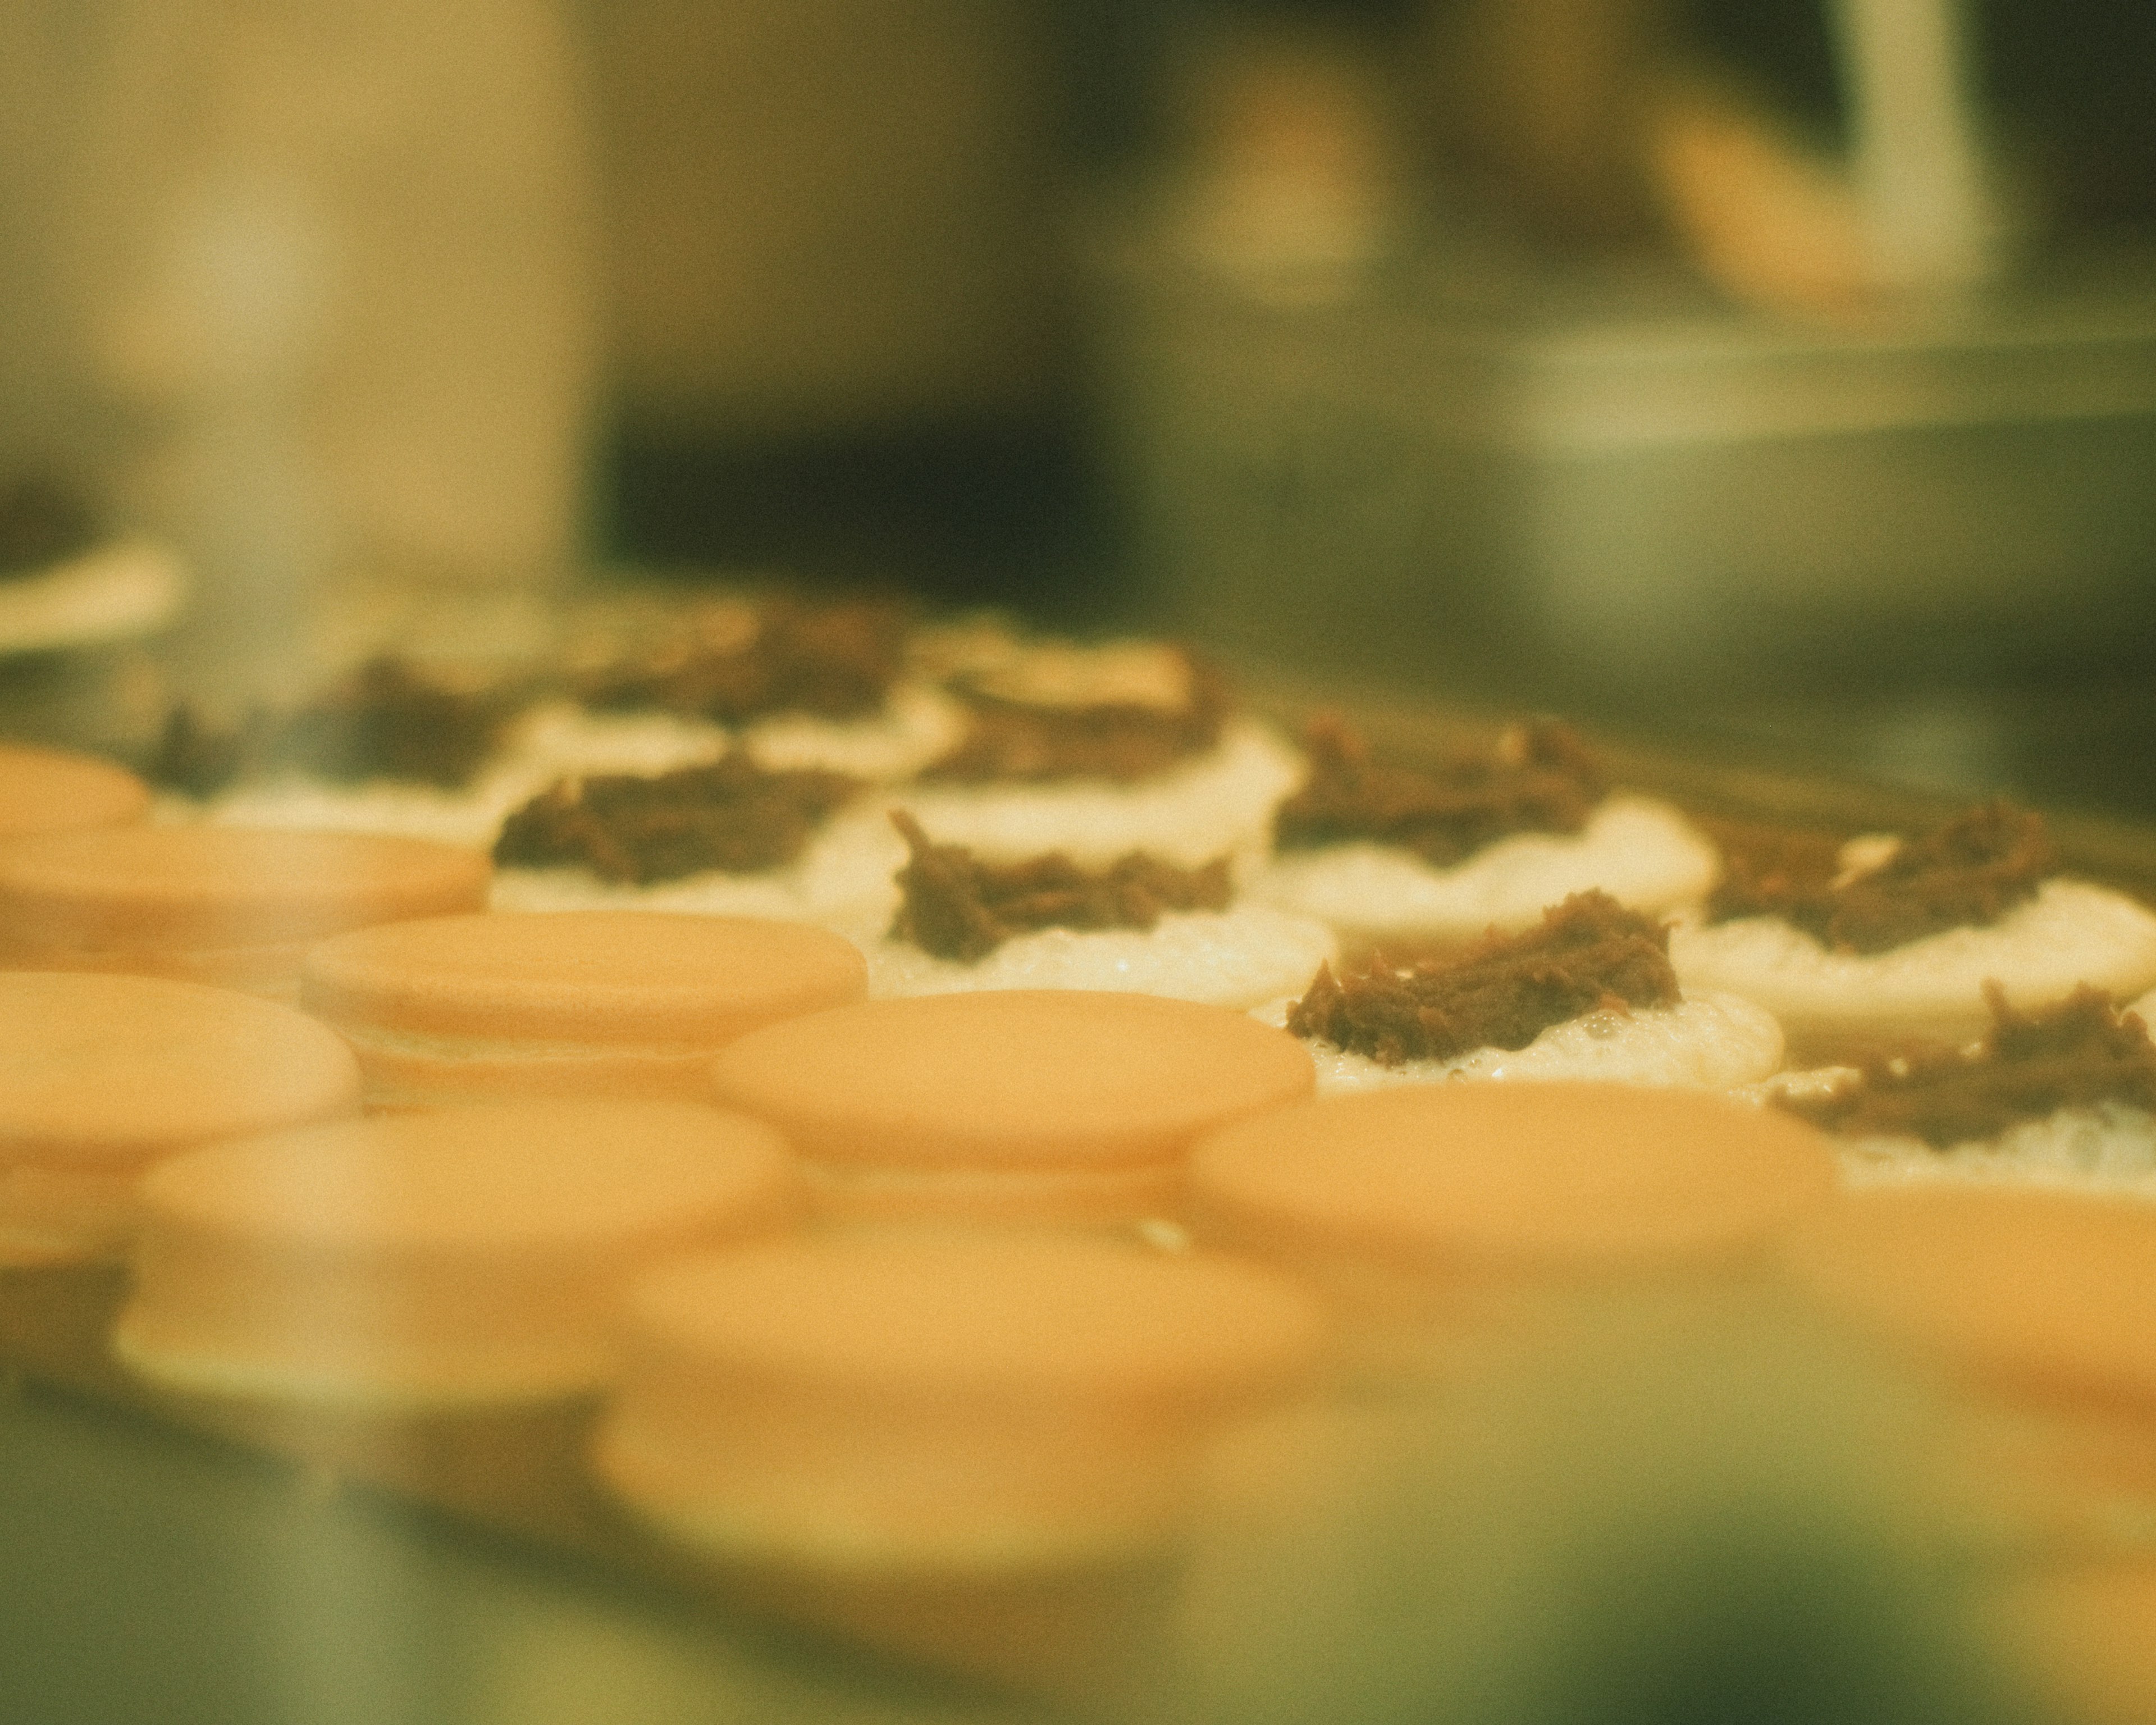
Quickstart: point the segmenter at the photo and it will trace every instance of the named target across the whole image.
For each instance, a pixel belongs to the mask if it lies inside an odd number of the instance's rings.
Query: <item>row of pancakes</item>
[[[13,762],[82,775],[17,801],[105,823],[79,834],[16,839],[0,859],[0,919],[27,973],[6,978],[20,1124],[8,1127],[7,1217],[21,1256],[130,1250],[136,1283],[118,1344],[134,1368],[188,1395],[425,1406],[558,1398],[619,1385],[598,1442],[603,1475],[654,1526],[708,1553],[836,1571],[1026,1569],[1156,1548],[1184,1511],[1195,1451],[1223,1423],[1331,1381],[1386,1392],[1440,1380],[1465,1349],[1551,1301],[1640,1278],[1785,1282],[1938,1376],[1964,1512],[1999,1502],[2006,1471],[2033,1524],[2092,1538],[2122,1503],[2156,1502],[2156,1384],[2142,1316],[2155,1211],[2022,1185],[1834,1196],[1835,1154],[1812,1129],[1754,1106],[1636,1089],[1420,1085],[1326,1101],[1306,1041],[1224,1007],[1090,989],[865,1000],[875,959],[814,925],[683,914],[685,896],[727,880],[591,886],[601,901],[574,914],[479,911],[495,886],[478,852],[399,838],[135,821],[141,793],[80,763]],[[932,790],[975,810],[1060,793],[1038,783]],[[1611,1000],[1570,1024],[1595,1045],[1657,1010]],[[1502,835],[1464,860],[1473,869],[1508,845],[1547,866],[1567,834]],[[133,969],[291,994],[304,1009],[120,973]],[[1385,846],[1353,839],[1291,861],[1368,860]],[[1702,894],[1697,871],[1678,893],[1630,895],[1656,910]],[[1091,1235],[1009,1230],[1012,1220],[1086,1224]],[[1999,1428],[2047,1435],[2002,1460]],[[2138,925],[2108,908],[2107,957]],[[1075,793],[1097,804],[1132,793],[1092,782]]]
[[[2059,875],[2035,819],[1981,809],[1936,833],[1765,850],[1748,865],[1667,804],[1612,788],[1591,754],[1560,725],[1530,723],[1424,773],[1377,761],[1337,721],[1313,726],[1306,754],[1232,705],[1217,675],[1174,647],[1133,641],[1084,649],[987,627],[917,629],[890,608],[771,603],[759,634],[752,609],[717,605],[641,651],[607,642],[555,687],[526,686],[516,705],[376,667],[290,729],[346,739],[344,747],[264,752],[255,772],[165,809],[175,819],[409,833],[495,845],[495,909],[628,908],[782,917],[837,929],[864,952],[871,997],[1023,987],[1123,989],[1254,1009],[1306,1036],[1327,1091],[1453,1076],[1561,1077],[1819,1091],[1854,1076],[1831,1063],[1894,1057],[1912,1038],[1965,1047],[1997,1027],[1997,1013],[2047,1010],[2088,986],[2128,1004],[2156,983],[2156,916],[2124,896]],[[1603,894],[1641,917],[1631,933],[1661,947],[1652,977],[1602,975],[1573,951],[1592,923],[1605,947],[1624,933],[1601,916],[1540,926],[1574,894]],[[1517,1011],[1470,1013],[1461,1034],[1397,1035],[1373,1021],[1370,996],[1391,994],[1393,1017],[1445,1011],[1453,995],[1510,990]],[[1491,931],[1527,938],[1524,949],[1446,979],[1408,973],[1457,963]],[[397,747],[399,727],[466,740],[454,776]],[[1345,958],[1363,997],[1321,1014],[1307,1001],[1314,976]],[[1520,973],[1555,956],[1573,981],[1532,1003]],[[2145,1145],[2102,1154],[2107,1168],[2156,1163]],[[1874,1133],[1862,1163],[1908,1163]],[[2021,1159],[2058,1156],[2020,1134]]]

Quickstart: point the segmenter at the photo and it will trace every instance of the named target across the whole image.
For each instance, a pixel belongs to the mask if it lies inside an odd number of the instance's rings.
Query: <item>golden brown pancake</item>
[[[374,1106],[410,1106],[526,1094],[708,1097],[710,1060],[738,1036],[769,1023],[860,999],[866,968],[856,948],[839,936],[811,926],[765,920],[624,911],[494,912],[381,924],[330,938],[308,951],[302,980],[302,1003],[345,1034],[358,1054]]]
[[[357,1111],[360,1075],[350,1052],[327,1028],[290,1008],[233,992],[143,977],[0,972],[0,1262],[48,1262],[117,1253],[128,1229],[136,1178],[158,1159],[208,1143]]]
[[[828,1203],[840,1213],[1021,1217],[1057,1221],[1128,1221],[1157,1213],[1170,1200],[1185,1149],[1202,1132],[1310,1095],[1314,1081],[1310,1059],[1291,1036],[1229,1009],[1133,993],[1016,990],[873,1001],[809,1015],[749,1034],[721,1054],[712,1070],[722,1101],[778,1126],[821,1178]]]

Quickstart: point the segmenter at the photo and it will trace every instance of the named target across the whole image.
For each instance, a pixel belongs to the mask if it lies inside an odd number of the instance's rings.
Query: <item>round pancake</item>
[[[386,835],[194,826],[134,826],[40,836],[0,848],[0,935],[49,951],[262,947],[325,936],[370,923],[481,908],[491,867],[483,852],[420,839]]]
[[[1452,866],[1438,867],[1402,847],[1360,840],[1276,853],[1250,885],[1252,896],[1328,923],[1350,946],[1407,941],[1465,943],[1494,928],[1510,932],[1534,925],[1548,908],[1574,893],[1599,887],[1630,908],[1656,913],[1699,897],[1712,887],[1720,866],[1715,848],[1672,807],[1651,798],[1615,793],[1604,799],[1577,834],[1519,833],[1499,839]]]
[[[293,1009],[241,993],[157,978],[59,973],[0,973],[0,1162],[117,1168],[213,1140],[259,1132],[348,1111],[357,1105],[360,1075],[350,1051],[328,1027]]]
[[[1989,926],[1956,927],[1876,953],[1838,952],[1779,917],[1753,916],[1708,926],[1682,917],[1671,927],[1669,956],[1686,993],[1721,990],[1751,999],[1773,1014],[1801,1058],[1815,1060],[1897,1037],[1927,1036],[1962,1040],[1980,1036],[1991,1022],[1983,986],[1996,980],[2010,1005],[2024,1012],[2059,1002],[2085,983],[2126,999],[2156,979],[2156,914],[2124,895],[2086,882],[2053,878],[2042,883],[2034,897]]]
[[[1733,994],[1709,994],[1658,1008],[1603,1008],[1546,1028],[1523,1047],[1512,1050],[1488,1045],[1447,1059],[1420,1058],[1391,1066],[1315,1037],[1305,1040],[1317,1068],[1318,1095],[1329,1096],[1405,1085],[1461,1081],[1587,1081],[1681,1086],[1723,1091],[1765,1080],[1780,1066],[1784,1045],[1779,1028],[1764,1009]],[[1264,1022],[1285,1025],[1296,1002],[1281,999],[1256,1014]]]
[[[1050,1236],[929,1236],[778,1241],[657,1270],[634,1291],[627,1320],[650,1347],[743,1378],[948,1405],[953,1399],[989,1404],[1045,1397],[1103,1405],[1185,1409],[1235,1403],[1259,1389],[1292,1378],[1316,1354],[1322,1327],[1312,1302],[1294,1284],[1261,1267],[1208,1255],[1163,1255],[1089,1240]]]
[[[1325,1335],[1318,1308],[1307,1293],[1263,1268],[1200,1255],[1169,1256],[1086,1239],[921,1236],[814,1240],[752,1248],[658,1270],[634,1291],[628,1307],[624,1383],[596,1448],[602,1476],[668,1537],[731,1559],[844,1574],[921,1573],[983,1576],[1088,1565],[1158,1546],[1186,1512],[1194,1446],[1226,1417],[1285,1398],[1309,1379]]]
[[[619,911],[518,913],[501,911],[381,924],[331,938],[311,947],[303,968],[303,1000],[334,1024],[439,1036],[552,1040],[576,1044],[688,1044],[712,1050],[762,1024],[859,999],[865,988],[865,967],[856,948],[839,936],[811,926],[768,920]]]
[[[1794,1282],[1825,1305],[1875,1333],[1970,1374],[2026,1389],[2129,1399],[2156,1409],[2156,1205],[2057,1190],[1999,1186],[1931,1184],[1856,1190],[1811,1218],[1787,1240],[1783,1258]]]
[[[0,745],[0,840],[42,833],[120,824],[143,819],[151,805],[149,788],[134,774],[113,763],[95,757],[60,751],[13,745]]]
[[[768,1229],[791,1218],[799,1189],[783,1141],[758,1123],[702,1106],[664,1103],[548,1101],[456,1109],[317,1127],[208,1148],[163,1163],[142,1182],[134,1298],[119,1322],[115,1351],[136,1372],[169,1387],[218,1396],[423,1406],[547,1399],[594,1388],[611,1373],[613,1307],[624,1280],[654,1260]]]
[[[290,1008],[228,991],[146,977],[0,972],[0,1264],[47,1264],[117,1255],[124,1246],[135,1215],[134,1188],[141,1169],[157,1158],[218,1140],[352,1112],[360,1103],[360,1072],[350,1052],[327,1028]]]
[[[1670,1258],[1718,1257],[1753,1248],[1829,1194],[1835,1175],[1833,1153],[1820,1134],[1789,1117],[1692,1091],[1555,1082],[1529,1085],[1448,1085],[1383,1090],[1285,1109],[1212,1135],[1192,1153],[1189,1207],[1203,1235],[1265,1254],[1344,1253],[1448,1270],[1497,1267],[1517,1271],[1605,1266]]]
[[[804,1158],[826,1164],[921,1169],[1113,1169],[1172,1161],[1202,1132],[1310,1095],[1314,1080],[1310,1059],[1291,1036],[1229,1009],[1137,994],[1086,991],[1016,990],[866,1002],[775,1024],[742,1038],[718,1057],[712,1072],[721,1100],[777,1125]]]
[[[1168,911],[1150,929],[1046,927],[1014,935],[978,961],[964,962],[939,957],[908,942],[888,938],[878,932],[857,937],[869,963],[870,994],[878,998],[1031,988],[1086,988],[1128,991],[1248,1009],[1306,983],[1320,963],[1337,957],[1336,942],[1324,924],[1247,901],[1221,911]]]

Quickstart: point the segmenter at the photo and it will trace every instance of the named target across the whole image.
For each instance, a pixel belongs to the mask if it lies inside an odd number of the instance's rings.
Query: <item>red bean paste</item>
[[[1275,841],[1282,851],[1360,839],[1404,848],[1435,867],[1452,866],[1500,838],[1521,832],[1577,833],[1608,789],[1599,762],[1569,726],[1543,719],[1507,728],[1488,750],[1459,756],[1431,772],[1375,762],[1363,739],[1336,715],[1312,719],[1303,743],[1312,765],[1308,780],[1276,814]]]
[[[1779,1106],[1839,1136],[1912,1136],[1938,1149],[1991,1138],[2023,1121],[2045,1118],[2062,1107],[2116,1100],[2156,1112],[2156,1046],[2138,1015],[2121,1010],[2107,993],[2085,985],[2061,1004],[2023,1014],[2010,1008],[1999,983],[1984,985],[1994,1024],[1979,1045],[1967,1050],[1932,1045],[1867,1060],[1856,1077],[1822,1096],[1779,1098]]]
[[[1086,778],[1129,783],[1160,773],[1214,747],[1232,702],[1226,681],[1217,671],[1186,655],[1188,696],[1173,708],[1117,701],[1080,706],[1036,703],[960,684],[955,691],[968,706],[968,731],[953,749],[926,770],[925,778],[963,783],[1041,783]]]
[[[96,541],[96,524],[90,510],[76,494],[44,475],[30,475],[0,485],[0,578],[32,574],[87,551]]]
[[[384,778],[451,788],[465,784],[493,753],[521,703],[521,695],[505,686],[464,684],[424,674],[403,660],[385,655],[367,662],[346,680],[307,705],[280,716],[257,710],[233,727],[208,725],[190,703],[177,703],[169,713],[158,746],[143,771],[152,782],[199,796],[211,795],[237,778],[292,768],[342,783]]]
[[[895,810],[891,817],[907,842],[912,855],[896,877],[904,896],[890,934],[944,959],[976,963],[1017,935],[1046,928],[1151,930],[1168,911],[1224,910],[1232,891],[1228,860],[1223,856],[1196,870],[1185,870],[1142,852],[1127,854],[1101,870],[1087,870],[1059,851],[1004,865],[983,863],[965,847],[934,845],[911,815]]]
[[[752,612],[742,608],[716,608],[685,624],[680,634],[644,655],[591,675],[580,692],[588,704],[606,709],[654,708],[734,724],[778,712],[798,711],[835,720],[858,718],[880,711],[903,665],[911,610],[903,601],[865,598],[819,603],[779,595],[762,600]]]
[[[269,748],[273,766],[297,766],[336,781],[355,782],[375,777],[407,780],[451,788],[465,783],[494,752],[521,702],[513,692],[501,686],[470,684],[424,675],[403,661],[383,655],[364,665],[348,680],[293,714],[280,726]]]
[[[1459,957],[1398,968],[1378,958],[1338,978],[1324,964],[1286,1020],[1293,1034],[1326,1041],[1391,1067],[1424,1059],[1445,1060],[1488,1046],[1512,1051],[1525,1047],[1545,1029],[1597,1010],[1673,1006],[1682,999],[1667,956],[1667,927],[1624,906],[1599,890],[1589,890],[1546,911],[1540,926],[1513,937],[1492,934]]]
[[[750,874],[795,861],[826,818],[863,788],[862,783],[835,773],[811,770],[764,771],[738,748],[716,762],[654,776],[605,775],[563,779],[509,815],[493,849],[495,862],[506,865],[580,867],[609,882],[649,884],[708,870]]]
[[[1836,951],[1875,954],[1958,926],[1989,926],[2034,896],[2041,881],[2057,870],[2056,855],[2041,816],[1997,799],[1973,808],[1926,835],[1902,842],[1881,866],[1855,874],[1843,868],[1837,844],[1815,834],[1738,828],[1722,831],[1725,876],[1708,901],[1711,922],[1762,915],[1779,916]]]

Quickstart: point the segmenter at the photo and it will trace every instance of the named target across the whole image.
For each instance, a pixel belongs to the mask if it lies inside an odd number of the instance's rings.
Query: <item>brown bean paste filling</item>
[[[1902,843],[1879,867],[1859,872],[1843,868],[1838,845],[1817,834],[1737,827],[1722,832],[1725,876],[1708,901],[1710,922],[1755,916],[1777,916],[1837,951],[1875,954],[1956,927],[1992,924],[2034,896],[2041,881],[2057,870],[2056,855],[2041,816],[1997,799],[1973,808],[1926,835]]]
[[[1232,893],[1229,863],[1225,857],[1188,870],[1140,851],[1126,855],[1102,870],[1086,870],[1058,851],[1007,865],[984,864],[965,847],[935,845],[910,814],[895,810],[891,817],[907,842],[912,856],[896,877],[904,896],[890,934],[944,959],[976,963],[1014,936],[1047,928],[1152,930],[1168,911],[1224,910]]]
[[[1991,982],[1984,991],[1994,1022],[1974,1049],[1958,1050],[1937,1045],[1868,1060],[1852,1081],[1820,1097],[1778,1097],[1778,1105],[1837,1135],[1914,1137],[1938,1149],[1993,1137],[2020,1122],[2046,1118],[2060,1108],[2115,1100],[2156,1112],[2156,1048],[2138,1015],[2122,1011],[2106,992],[2084,985],[2061,1004],[2022,1015],[2010,1007],[1998,983]]]
[[[1226,680],[1214,669],[1183,655],[1188,693],[1173,708],[1124,701],[1065,706],[1028,701],[961,685],[956,691],[968,706],[968,730],[957,744],[923,773],[928,779],[961,783],[1040,783],[1090,778],[1130,783],[1163,771],[1215,747],[1232,703]]]
[[[392,655],[370,660],[317,699],[281,717],[258,710],[234,726],[207,724],[192,705],[183,701],[172,707],[144,773],[151,781],[197,796],[210,796],[239,778],[294,768],[341,783],[383,778],[452,788],[465,784],[494,752],[522,702],[521,692],[506,686],[464,685],[427,675]]]
[[[1275,819],[1275,845],[1284,851],[1361,839],[1405,848],[1435,867],[1453,866],[1498,839],[1521,832],[1577,834],[1608,789],[1600,763],[1570,726],[1543,719],[1507,728],[1488,750],[1458,756],[1434,772],[1375,762],[1364,740],[1336,715],[1313,718],[1304,737],[1312,771],[1304,786],[1280,806]]]
[[[503,865],[581,867],[609,882],[649,884],[708,870],[747,874],[787,865],[798,859],[825,819],[863,788],[862,783],[838,773],[810,770],[764,771],[738,748],[716,762],[654,776],[607,775],[562,780],[509,815],[494,846],[494,860]]]
[[[783,596],[767,598],[753,609],[727,607],[689,620],[680,635],[641,656],[589,675],[580,693],[589,705],[606,709],[653,708],[731,724],[786,711],[838,720],[857,718],[880,711],[902,667],[911,613],[903,602],[870,598],[817,603]]]
[[[1445,1060],[1491,1045],[1508,1051],[1524,1048],[1545,1029],[1598,1009],[1669,1007],[1682,999],[1667,956],[1667,927],[1624,906],[1599,890],[1589,890],[1546,911],[1540,926],[1513,937],[1491,935],[1462,956],[1400,968],[1373,958],[1364,968],[1336,976],[1323,964],[1304,996],[1291,1009],[1286,1026],[1296,1035],[1324,1040],[1390,1067],[1423,1059]]]

